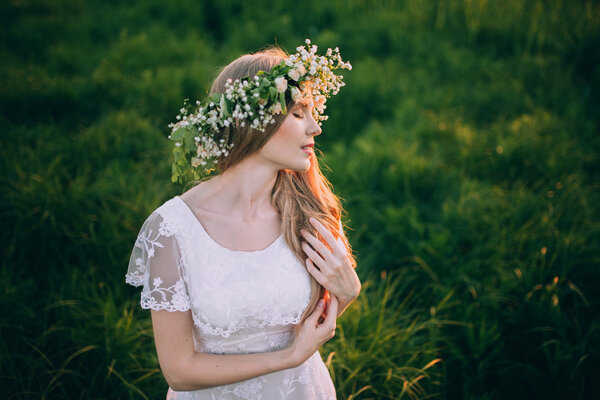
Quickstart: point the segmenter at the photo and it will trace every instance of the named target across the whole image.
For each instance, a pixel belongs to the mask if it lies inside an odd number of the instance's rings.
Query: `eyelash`
[[[298,118],[303,118],[303,115],[301,114],[294,113],[294,116]]]

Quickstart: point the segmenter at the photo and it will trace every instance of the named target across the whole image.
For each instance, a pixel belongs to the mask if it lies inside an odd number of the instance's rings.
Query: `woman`
[[[173,181],[209,177],[180,196],[170,199],[151,214],[142,226],[132,254],[126,281],[136,286],[142,286],[141,306],[151,311],[156,348],[161,369],[170,387],[168,399],[335,399],[335,389],[317,349],[334,335],[335,320],[359,294],[360,282],[354,270],[356,264],[340,220],[342,207],[321,172],[313,149],[315,137],[321,133],[325,97],[336,93],[343,84],[341,76],[332,73],[335,68],[352,68],[342,61],[337,48],[320,57],[307,38],[306,47],[297,47],[298,53],[289,55],[277,48],[242,56],[224,68],[213,83],[210,96],[191,114],[184,107],[169,137],[175,142]],[[219,174],[210,178],[214,168]]]

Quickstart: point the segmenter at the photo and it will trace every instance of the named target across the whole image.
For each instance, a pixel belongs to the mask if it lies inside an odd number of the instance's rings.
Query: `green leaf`
[[[182,154],[181,148],[176,146],[173,150],[174,160],[174,161],[176,164],[179,160]]]
[[[224,117],[228,117],[231,115],[229,110],[228,103],[226,100],[225,96],[222,96],[220,102],[220,106],[223,112]]]
[[[283,93],[279,93],[279,101],[281,105],[283,115],[284,114],[288,113],[287,112],[285,98],[285,92],[281,92]]]
[[[171,135],[170,140],[175,141],[180,141],[184,135],[187,129],[187,127],[182,127],[171,133]]]
[[[171,167],[172,172],[171,181],[171,182],[176,183],[178,180],[179,176],[179,172],[178,168],[177,163],[174,162]]]
[[[183,140],[183,146],[188,152],[194,150],[196,146],[195,147],[194,135],[186,135]]]
[[[270,87],[269,88],[269,95],[271,99],[275,99],[277,97],[278,93],[276,88],[272,86]]]
[[[184,152],[182,150],[181,152],[181,156],[178,158],[177,163],[178,167],[181,169],[185,169],[185,167],[189,164],[189,160],[184,156]]]

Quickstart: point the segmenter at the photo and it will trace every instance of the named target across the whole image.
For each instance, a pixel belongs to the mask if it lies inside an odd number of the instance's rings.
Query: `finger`
[[[339,249],[339,244],[333,236],[319,221],[312,217],[311,216],[310,222],[317,230],[323,237],[332,249],[334,254],[342,254],[340,247]]]
[[[312,313],[306,318],[306,321],[311,321],[312,325],[316,326],[319,318],[323,312],[325,307],[325,303],[323,300],[319,300],[319,301],[316,306]]]
[[[311,259],[315,264],[318,268],[323,268],[327,265],[326,264],[325,260],[314,250],[307,243],[303,241],[302,243],[302,247],[305,252]]]
[[[317,280],[317,282],[323,286],[325,286],[326,281],[323,275],[319,269],[314,265],[313,261],[309,258],[308,257],[305,261],[307,268],[308,272]]]
[[[339,236],[337,240],[338,243],[342,253],[346,256],[348,255],[348,250],[342,236]]]
[[[335,326],[335,321],[336,321],[339,302],[336,296],[332,295],[331,294],[330,299],[330,300],[328,304],[326,312],[327,312],[326,320],[322,323],[324,324],[328,324],[331,326]]]
[[[301,230],[301,233],[304,238],[321,256],[325,260],[330,259],[333,254],[331,250],[327,248],[324,244],[313,235],[308,232],[304,230]]]

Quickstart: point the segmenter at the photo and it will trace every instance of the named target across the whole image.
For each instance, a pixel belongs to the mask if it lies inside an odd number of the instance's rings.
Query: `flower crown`
[[[202,102],[196,101],[196,109],[191,111],[186,99],[177,118],[178,122],[169,124],[171,132],[168,138],[175,142],[174,155],[174,162],[172,166],[172,182],[182,183],[188,179],[199,179],[210,174],[221,155],[227,156],[233,144],[228,144],[228,126],[247,127],[262,131],[270,124],[275,123],[275,115],[286,113],[286,94],[295,102],[305,98],[313,98],[313,116],[319,125],[328,118],[324,113],[326,98],[336,94],[344,84],[342,75],[335,75],[332,70],[341,69],[352,69],[351,63],[342,61],[338,48],[328,49],[325,56],[316,55],[317,47],[306,38],[306,46],[296,47],[297,53],[289,56],[269,72],[259,71],[253,78],[247,77],[233,81],[229,78],[225,85],[225,93],[215,93]]]

